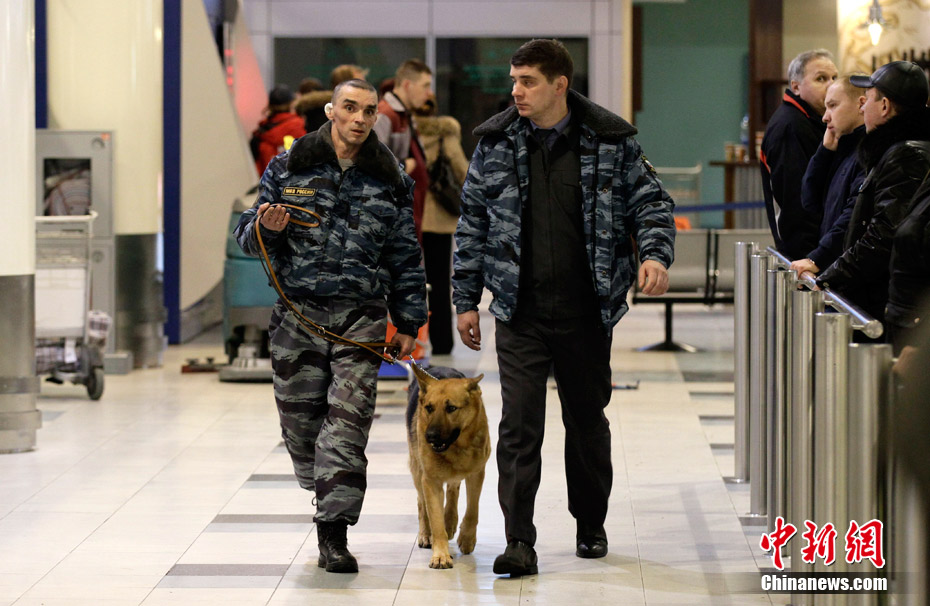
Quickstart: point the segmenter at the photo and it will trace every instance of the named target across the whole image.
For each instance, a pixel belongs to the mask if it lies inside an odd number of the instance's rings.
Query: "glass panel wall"
[[[510,56],[527,38],[462,38],[435,38],[435,66],[434,83],[440,114],[451,115],[462,124],[462,144],[469,157],[478,141],[470,132],[482,122],[511,104]],[[384,79],[393,77],[396,67],[407,58],[427,58],[427,40],[423,38],[311,38],[281,37],[274,40],[275,82],[286,84],[295,90],[303,78],[316,77],[328,88],[330,69],[340,64],[356,64],[368,69],[368,81],[378,86]],[[574,60],[573,89],[584,95],[589,95],[588,38],[562,38]]]
[[[462,124],[462,142],[464,150],[470,158],[478,139],[471,134],[472,130],[494,114],[507,108],[511,103],[510,57],[519,46],[527,41],[526,37],[514,38],[437,38],[436,43],[436,73],[434,79],[440,114],[452,115]],[[571,53],[574,63],[573,89],[584,95],[588,96],[588,38],[560,38]]]
[[[325,88],[329,88],[331,69],[342,64],[354,64],[369,69],[367,80],[377,87],[384,79],[393,77],[397,67],[408,58],[426,58],[426,38],[314,38],[280,37],[274,39],[274,61],[275,83],[285,84],[296,90],[303,78],[312,77],[318,78]]]

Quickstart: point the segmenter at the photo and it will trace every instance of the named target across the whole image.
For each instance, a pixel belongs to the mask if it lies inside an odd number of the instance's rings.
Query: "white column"
[[[48,83],[49,129],[114,131],[114,230],[116,234],[154,234],[160,232],[162,211],[162,0],[48,0]]]
[[[0,72],[0,143],[0,181],[3,185],[4,206],[3,219],[0,223],[0,276],[35,275],[34,219],[36,202],[35,193],[35,85],[33,3],[20,0],[0,0]]]
[[[48,0],[48,85],[49,129],[113,131],[113,221],[116,274],[114,339],[117,350],[132,352],[135,367],[160,366],[165,345],[163,324],[166,317],[163,299],[159,245],[163,212],[163,0]]]
[[[34,316],[35,234],[35,193],[34,20],[33,1],[0,0],[0,129],[0,182],[3,186],[3,218],[0,222],[0,319],[0,446],[0,452],[13,452],[32,449],[41,417],[34,404],[39,381],[35,378]]]

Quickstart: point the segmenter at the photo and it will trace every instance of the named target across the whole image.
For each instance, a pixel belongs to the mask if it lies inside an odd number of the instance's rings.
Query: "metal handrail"
[[[884,330],[881,322],[860,309],[859,307],[827,288],[821,288],[817,286],[816,281],[810,274],[797,277],[797,282],[812,290],[822,290],[825,295],[825,302],[837,311],[849,314],[852,320],[851,325],[853,329],[859,330],[867,336],[874,339],[882,336]],[[791,261],[771,246],[765,250],[773,256],[780,265],[790,269]]]

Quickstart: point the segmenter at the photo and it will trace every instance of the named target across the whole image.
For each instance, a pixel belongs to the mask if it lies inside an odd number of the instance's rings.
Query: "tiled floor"
[[[429,570],[429,551],[416,548],[416,497],[408,470],[402,405],[389,403],[403,394],[382,394],[369,445],[369,487],[360,524],[350,529],[350,545],[361,565],[358,575],[327,574],[316,567],[316,538],[310,494],[297,487],[280,435],[269,383],[221,383],[213,373],[181,374],[180,367],[188,357],[223,356],[218,333],[167,350],[163,367],[108,377],[103,399],[92,403],[80,387],[45,385],[37,404],[45,416],[35,452],[0,457],[0,605],[311,604],[337,605],[478,604],[732,605],[786,603],[781,597],[756,593],[758,566],[769,565],[758,546],[761,529],[741,526],[738,516],[748,509],[747,487],[725,484],[722,478],[732,474],[732,319],[729,308],[711,310],[683,306],[676,310],[676,338],[706,348],[698,354],[640,353],[634,349],[661,339],[662,319],[656,305],[635,308],[615,331],[612,363],[617,387],[639,382],[638,389],[617,389],[607,412],[612,426],[615,478],[608,524],[610,555],[598,561],[574,557],[574,523],[567,512],[558,399],[551,391],[542,484],[537,500],[539,575],[520,579],[498,578],[490,570],[494,558],[504,547],[502,516],[497,501],[495,460],[489,461],[475,553],[456,557],[453,570]],[[500,418],[500,397],[491,319],[483,313],[485,344],[480,355],[458,346],[453,355],[435,362],[486,375],[481,384],[492,428]]]

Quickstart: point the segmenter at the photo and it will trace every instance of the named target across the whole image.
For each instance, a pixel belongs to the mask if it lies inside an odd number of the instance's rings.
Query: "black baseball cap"
[[[880,67],[870,76],[850,76],[850,82],[855,86],[861,88],[876,88],[895,103],[905,107],[921,107],[926,106],[930,92],[930,85],[923,69],[915,63],[907,61],[894,61]]]

